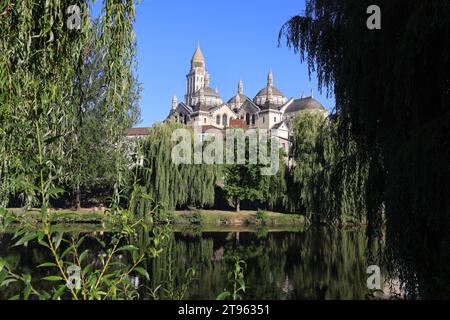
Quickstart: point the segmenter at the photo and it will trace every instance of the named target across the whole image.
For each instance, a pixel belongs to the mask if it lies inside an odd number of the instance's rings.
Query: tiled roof
[[[222,129],[212,125],[202,125],[201,128],[201,132],[204,133],[208,130],[210,129],[214,129],[222,131]]]
[[[149,133],[149,129],[151,129],[147,127],[143,127],[141,128],[130,128],[126,129],[125,135],[128,136],[142,136],[150,134]]]
[[[231,119],[230,122],[230,127],[239,128],[245,129],[247,126],[245,122],[243,121],[245,120],[239,119]]]

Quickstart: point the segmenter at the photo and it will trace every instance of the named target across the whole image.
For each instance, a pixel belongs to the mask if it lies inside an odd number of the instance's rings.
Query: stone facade
[[[281,147],[289,154],[290,136],[290,126],[292,118],[299,112],[308,111],[319,112],[326,116],[327,111],[322,104],[313,98],[312,91],[310,97],[288,98],[274,85],[272,70],[268,73],[266,86],[259,91],[253,99],[244,94],[243,80],[239,80],[236,95],[230,98],[227,102],[223,102],[217,90],[210,87],[210,76],[206,68],[206,62],[200,47],[197,48],[191,60],[191,67],[189,72],[186,76],[187,80],[186,91],[183,102],[179,102],[176,96],[173,96],[171,110],[166,120],[170,120],[190,126],[203,126],[223,129],[229,127],[232,120],[241,119],[246,128],[257,128],[271,130],[271,135],[277,137]]]

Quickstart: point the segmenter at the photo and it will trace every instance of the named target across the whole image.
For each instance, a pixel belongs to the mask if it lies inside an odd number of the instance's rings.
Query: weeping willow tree
[[[286,190],[285,205],[288,209],[304,211],[310,219],[317,222],[338,223],[363,220],[366,207],[364,192],[368,174],[366,158],[356,150],[354,141],[349,141],[345,145],[345,149],[339,142],[338,131],[339,121],[338,117],[325,118],[322,113],[312,112],[301,112],[294,119],[292,125],[292,164],[288,169],[285,179]]]
[[[295,117],[293,122],[292,143],[292,155],[295,162],[292,172],[293,176],[293,182],[298,192],[298,200],[302,206],[306,211],[307,215],[310,219],[315,211],[313,204],[314,199],[317,195],[318,191],[315,183],[314,178],[322,168],[323,164],[318,161],[319,154],[316,151],[316,146],[321,125],[324,121],[323,115],[313,112],[302,112]]]
[[[367,8],[374,3],[367,1],[347,1],[307,0],[304,15],[292,17],[282,28],[279,35],[280,42],[284,40],[308,64],[310,72],[317,72],[320,87],[334,93],[336,100],[336,110],[341,120],[339,128],[340,143],[344,145],[346,141],[340,138],[351,136],[355,149],[366,157],[368,164],[368,176],[365,188],[366,210],[370,230],[375,229],[381,220],[381,207],[385,205],[387,251],[392,264],[392,270],[397,273],[411,297],[450,297],[450,290],[446,284],[450,282],[450,200],[448,196],[450,188],[450,112],[448,108],[450,104],[450,59],[447,54],[450,42],[450,2],[427,0],[417,2],[398,0],[386,0],[376,1],[382,12],[380,30],[370,30],[365,26],[368,18]]]
[[[150,199],[167,209],[171,210],[178,206],[184,206],[189,205],[202,207],[213,205],[215,197],[215,187],[221,171],[219,165],[207,164],[194,164],[194,154],[192,153],[191,164],[175,164],[172,160],[172,150],[178,141],[172,140],[172,134],[175,129],[183,127],[174,123],[168,122],[168,123],[156,125],[150,129],[148,137],[142,143],[142,153],[144,162],[139,179]],[[186,128],[191,137],[192,151],[194,147],[194,132]]]
[[[365,217],[366,207],[365,188],[368,177],[368,162],[364,154],[359,153],[357,149],[354,141],[349,141],[345,145],[340,144],[338,134],[339,118],[335,117],[322,122],[318,133],[316,139],[314,152],[316,155],[315,159],[319,168],[307,183],[313,187],[310,204],[319,220],[342,223],[343,222],[362,222]]]
[[[28,204],[39,204],[44,207],[48,205],[49,198],[61,192],[56,184],[69,172],[65,172],[66,165],[74,153],[72,149],[76,144],[72,142],[79,127],[79,122],[83,109],[79,99],[82,86],[76,85],[83,62],[86,48],[93,44],[88,36],[90,28],[89,2],[85,1],[52,0],[48,1],[15,1],[7,0],[0,3],[0,206],[6,206],[11,195],[21,193]],[[132,89],[135,46],[133,23],[135,15],[135,5],[133,0],[117,1],[104,0],[99,18],[98,35],[94,45],[104,50],[105,60],[105,103],[102,108],[102,120],[108,127],[107,133],[112,137],[122,135],[121,129],[125,124],[124,120],[128,107],[126,98]],[[121,181],[121,170],[117,170],[117,182]]]

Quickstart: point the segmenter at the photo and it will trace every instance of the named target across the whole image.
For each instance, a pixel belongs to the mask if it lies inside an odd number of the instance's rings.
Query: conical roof
[[[193,56],[192,58],[192,62],[205,62],[205,59],[201,50],[198,44],[196,51],[195,51]]]

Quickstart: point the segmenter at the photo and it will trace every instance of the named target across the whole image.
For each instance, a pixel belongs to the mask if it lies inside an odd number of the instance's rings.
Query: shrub
[[[258,208],[256,215],[256,220],[261,223],[264,224],[266,224],[268,221],[268,216],[267,211],[259,209]]]
[[[200,210],[195,210],[193,213],[187,216],[187,220],[188,220],[190,224],[201,224],[202,220],[202,211]]]

